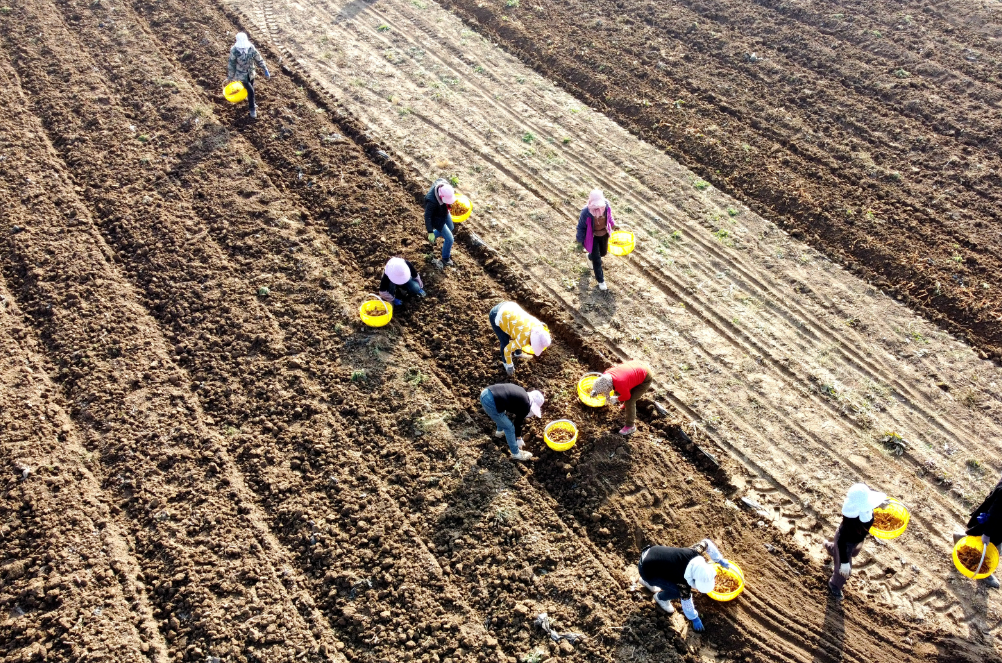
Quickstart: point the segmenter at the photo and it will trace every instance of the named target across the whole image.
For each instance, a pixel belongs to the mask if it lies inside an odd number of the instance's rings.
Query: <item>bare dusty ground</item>
[[[443,663],[545,659],[588,661],[995,661],[993,600],[948,569],[946,533],[995,474],[994,368],[746,211],[689,178],[688,173],[470,35],[431,4],[330,7],[257,8],[273,33],[252,32],[277,76],[259,86],[262,115],[255,124],[219,98],[225,58],[238,22],[224,7],[181,0],[34,0],[0,8],[0,340],[0,607],[0,661],[415,661]],[[546,417],[577,420],[582,440],[564,455],[546,450],[536,421],[525,436],[537,462],[513,465],[476,403],[481,387],[503,379],[484,313],[502,299],[516,299],[549,323],[557,341],[544,355],[519,368],[517,380],[547,392]],[[668,619],[631,580],[639,550],[648,543],[688,544],[709,535],[749,574],[746,593],[728,605],[699,599],[708,632],[695,635],[678,614]],[[867,549],[843,605],[828,601],[816,548],[848,483],[861,476],[913,506],[913,526],[899,542]],[[666,416],[644,401],[639,434],[626,441],[612,434],[617,412],[585,410],[572,393],[577,377],[630,353],[656,365]],[[598,182],[642,241],[633,258],[609,262],[611,293],[598,297],[568,246],[580,196]],[[457,267],[443,274],[426,267],[419,195],[437,172],[458,175],[478,211],[456,247]],[[377,332],[359,325],[356,308],[395,252],[423,264],[430,296]],[[340,68],[282,36],[294,21],[327,28]],[[576,646],[552,642],[532,621],[545,610],[559,629],[585,635]],[[876,440],[889,427],[909,441],[906,455],[891,458]],[[463,67],[439,42],[469,39]],[[273,42],[302,54],[281,69]],[[401,87],[399,104],[372,84],[389,81]],[[426,65],[406,53],[421,42]],[[342,106],[323,94],[320,82],[336,90]]]
[[[762,505],[762,519],[792,536],[820,560],[820,541],[830,533],[846,486],[860,479],[908,501],[917,517],[909,536],[886,546],[871,546],[865,594],[906,619],[927,621],[958,635],[998,631],[998,617],[951,568],[949,534],[998,478],[997,453],[1000,444],[998,370],[964,345],[726,196],[657,151],[500,51],[433,3],[388,1],[334,6],[323,3],[263,3],[246,18],[278,44],[287,61],[319,81],[382,140],[395,148],[425,179],[455,175],[476,206],[471,229],[538,280],[573,315],[577,326],[614,356],[649,360],[659,375],[660,396],[690,416],[741,470],[741,493]],[[609,293],[598,293],[585,260],[573,251],[575,221],[589,188],[605,189],[619,221],[637,232],[640,248],[628,259],[607,258]],[[901,457],[880,442],[889,431],[901,435],[909,445]]]

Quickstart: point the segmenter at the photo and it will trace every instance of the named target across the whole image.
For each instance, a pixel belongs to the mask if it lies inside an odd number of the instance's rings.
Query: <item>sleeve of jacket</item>
[[[380,282],[379,295],[382,299],[388,302],[392,302],[395,298],[396,289],[396,285],[384,274]]]
[[[576,234],[576,243],[583,245],[586,236],[587,224],[587,214],[586,209],[583,209],[580,214]]]
[[[236,75],[236,57],[235,50],[231,48],[228,63],[227,71],[228,75],[228,79],[234,79]]]
[[[609,228],[610,232],[616,225],[613,217],[613,213],[611,207],[611,205],[607,205],[607,214],[608,220],[607,227]]]
[[[839,552],[840,564],[851,563],[851,557],[849,553],[849,546],[848,537],[842,535],[849,531],[855,524],[859,522],[859,518],[851,518],[843,517],[842,523],[840,527],[837,547]]]
[[[527,415],[518,415],[512,417],[512,420],[515,432],[516,438],[522,438],[522,429]]]
[[[433,215],[432,210],[433,204],[426,197],[424,204],[424,215],[426,226],[426,232],[430,233],[434,231],[433,222]]]

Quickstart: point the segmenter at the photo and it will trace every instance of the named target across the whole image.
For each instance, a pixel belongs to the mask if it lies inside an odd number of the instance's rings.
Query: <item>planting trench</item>
[[[43,492],[47,472],[74,471],[97,519],[107,518],[105,546],[126,558],[92,572],[107,599],[100,615],[117,625],[126,600],[133,601],[135,631],[117,628],[117,638],[95,637],[45,621],[50,604],[4,586],[11,630],[19,639],[8,660],[31,660],[42,643],[50,660],[78,658],[84,645],[93,657],[222,660],[509,660],[537,649],[574,660],[676,660],[700,650],[701,639],[655,610],[646,594],[629,591],[628,569],[646,542],[688,543],[712,535],[758,580],[733,606],[701,605],[711,632],[702,653],[732,660],[886,660],[892,644],[909,634],[917,646],[895,659],[935,658],[959,645],[928,627],[907,624],[852,597],[837,615],[824,603],[823,572],[797,545],[725,504],[726,472],[714,484],[670,444],[679,429],[643,407],[644,431],[628,442],[611,435],[614,412],[586,413],[568,388],[579,375],[618,355],[620,350],[580,339],[573,318],[519,270],[463,233],[455,270],[442,277],[426,269],[431,297],[381,332],[360,330],[354,312],[361,295],[373,288],[386,255],[399,251],[420,262],[420,213],[413,196],[421,189],[387,164],[344,137],[360,131],[350,119],[332,120],[315,91],[278,76],[268,89],[277,103],[254,127],[214,102],[218,82],[205,63],[222,61],[234,27],[217,9],[176,2],[90,5],[39,1],[4,18],[5,86],[4,201],[25,230],[7,236],[2,267],[13,311],[24,311],[23,343],[48,357],[34,362],[58,380],[49,397],[72,417],[64,460],[7,490]],[[502,378],[481,307],[514,296],[550,322],[558,341],[543,357],[519,367],[518,380],[548,393],[547,417],[571,416],[584,428],[581,445],[559,457],[541,447],[538,422],[527,437],[540,459],[528,469],[510,464],[477,407],[479,388]],[[548,643],[530,620],[541,609],[589,639],[571,651]],[[15,587],[46,574],[40,540]],[[4,454],[20,463],[35,462],[5,437]],[[56,102],[44,95],[66,79],[74,82]],[[36,619],[52,632],[22,628],[20,619]],[[26,533],[45,526],[20,518]],[[98,634],[105,621],[84,620]]]

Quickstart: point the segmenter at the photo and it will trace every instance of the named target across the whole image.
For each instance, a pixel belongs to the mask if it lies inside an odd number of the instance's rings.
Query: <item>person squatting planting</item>
[[[1002,543],[1002,489],[1002,479],[981,504],[974,510],[968,522],[966,531],[954,533],[953,538],[955,544],[962,538],[966,536],[980,536],[983,544],[993,544],[998,548]],[[990,588],[1000,588],[1000,583],[994,574],[979,581]],[[977,561],[973,565],[977,567]]]
[[[649,367],[643,362],[632,360],[610,368],[597,378],[592,387],[591,396],[606,395],[614,390],[617,395],[608,397],[611,403],[620,402],[620,409],[626,409],[626,421],[624,427],[618,432],[622,435],[632,435],[636,430],[636,406],[638,401],[651,387],[653,380]]]
[[[437,238],[444,238],[440,259],[435,260],[434,264],[440,269],[455,265],[451,259],[451,252],[454,242],[454,236],[455,226],[450,214],[450,207],[456,200],[455,191],[445,178],[439,178],[432,185],[425,198],[424,207],[424,214],[429,243],[435,245]]]
[[[692,590],[705,594],[714,590],[716,582],[716,570],[704,559],[704,552],[714,562],[725,568],[730,568],[730,564],[722,557],[714,543],[709,539],[704,539],[691,547],[683,548],[660,546],[648,546],[642,551],[638,567],[641,583],[654,594],[655,603],[671,615],[675,610],[670,601],[680,599],[683,612],[697,633],[704,631],[704,626],[694,605]]]
[[[824,543],[825,550],[832,557],[834,567],[829,583],[830,592],[837,599],[843,599],[842,589],[850,575],[852,558],[860,553],[874,519],[873,510],[887,504],[887,494],[871,490],[864,483],[858,483],[851,486],[848,491],[842,507],[843,518],[832,540]]]
[[[538,390],[528,392],[521,386],[508,383],[502,383],[485,388],[480,395],[481,404],[485,412],[496,424],[495,438],[505,437],[513,459],[523,461],[531,459],[534,455],[523,449],[522,429],[526,418],[533,416],[541,418],[541,407],[544,402],[544,395]]]
[[[530,315],[514,302],[506,301],[494,306],[489,313],[489,321],[500,343],[502,360],[508,376],[514,375],[514,359],[523,357],[522,348],[531,347],[532,353],[538,357],[551,343],[551,336],[541,321]]]
[[[255,97],[254,80],[256,76],[256,68],[255,64],[260,65],[267,80],[271,78],[270,73],[262,57],[243,31],[236,34],[235,44],[231,47],[229,56],[227,84],[234,81],[239,81],[246,87],[250,118],[257,118],[257,109]]]
[[[422,298],[426,296],[421,277],[412,263],[400,257],[393,257],[386,263],[379,287],[379,296],[384,300],[390,302],[395,306],[401,306],[404,302],[398,297],[398,288],[404,291],[399,294],[408,293]]]
[[[602,259],[607,254],[609,239],[615,227],[611,207],[601,190],[595,189],[590,193],[587,204],[582,210],[579,216],[576,235],[577,245],[588,255],[592,263],[599,290],[607,290],[604,278]]]

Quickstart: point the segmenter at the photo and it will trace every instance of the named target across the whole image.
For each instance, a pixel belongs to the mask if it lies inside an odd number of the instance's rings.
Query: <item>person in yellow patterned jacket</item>
[[[508,301],[500,303],[491,309],[489,316],[491,325],[500,342],[501,354],[506,372],[510,377],[514,372],[514,359],[522,356],[522,348],[531,347],[532,353],[537,356],[551,344],[551,337],[545,325],[537,319],[527,313],[515,302]]]

